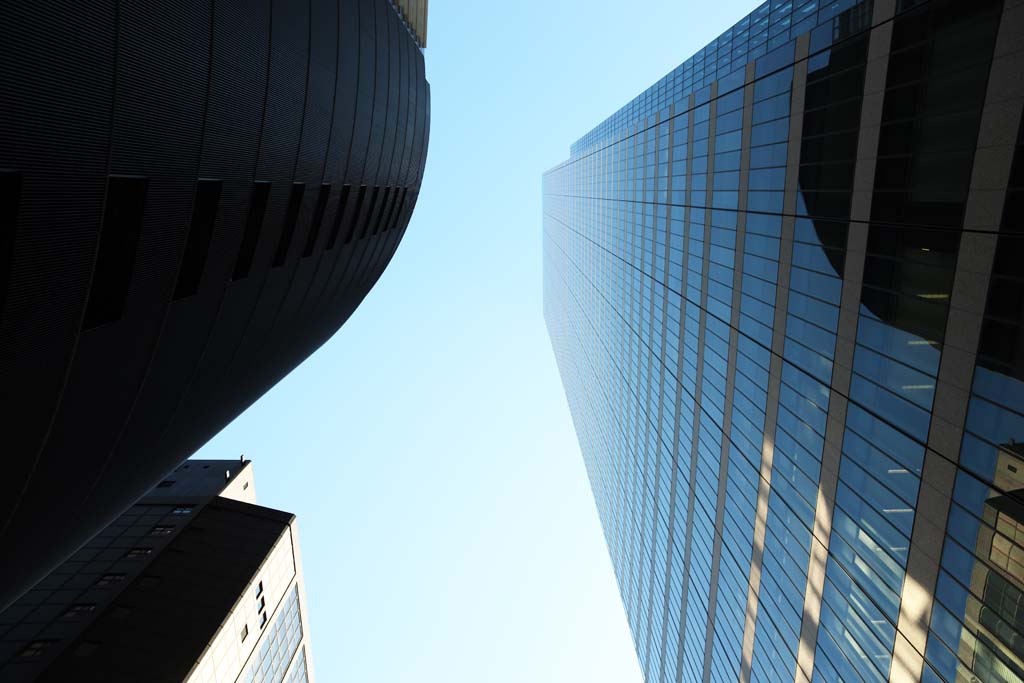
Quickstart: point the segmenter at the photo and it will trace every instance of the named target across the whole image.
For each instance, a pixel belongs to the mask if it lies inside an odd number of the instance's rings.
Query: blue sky
[[[425,179],[412,223],[393,261],[375,288],[338,334],[202,449],[196,457],[253,459],[259,502],[298,514],[310,612],[314,666],[320,682],[393,683],[403,681],[459,683],[635,683],[642,680],[544,324],[541,301],[541,173],[568,157],[568,145],[755,7],[755,2],[625,2],[525,0],[510,3],[436,1],[430,4],[427,74],[432,87],[432,129]]]

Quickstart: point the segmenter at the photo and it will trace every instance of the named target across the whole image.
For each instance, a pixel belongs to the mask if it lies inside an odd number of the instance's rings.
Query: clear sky
[[[299,517],[316,675],[320,683],[567,683],[637,683],[642,679],[542,316],[541,289],[541,174],[567,157],[570,144],[755,7],[755,2],[524,0],[507,2],[436,0],[430,4],[427,73],[432,89],[432,127],[426,172],[418,206],[397,254],[378,284],[338,334],[199,452],[196,457],[229,458],[243,453],[253,461],[260,503],[293,512]]]

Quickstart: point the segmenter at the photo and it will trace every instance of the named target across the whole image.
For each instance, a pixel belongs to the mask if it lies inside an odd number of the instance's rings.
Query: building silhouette
[[[313,680],[306,606],[295,516],[256,505],[253,468],[248,461],[190,460],[180,466],[36,586],[0,614],[0,679],[7,681],[70,681],[219,683],[223,681],[304,683]]]
[[[17,3],[5,8],[0,35],[0,304],[0,407],[4,428],[0,509],[0,608],[31,586],[234,418],[330,337],[361,302],[396,251],[418,197],[428,140],[430,97],[421,48],[425,42],[426,2],[373,0],[131,2],[104,0],[96,2]]]
[[[1024,4],[1016,0],[858,0],[772,2],[757,9],[572,145],[569,159],[544,175],[544,301],[545,315],[642,669],[647,681],[1010,683],[1024,680],[1024,454],[1017,443],[1024,438],[1024,137]]]

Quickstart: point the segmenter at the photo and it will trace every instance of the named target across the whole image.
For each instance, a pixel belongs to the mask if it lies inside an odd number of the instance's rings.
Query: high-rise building
[[[0,614],[0,681],[71,681],[207,683],[305,683],[313,680],[306,606],[295,516],[256,505],[252,464],[244,460],[190,460],[180,466],[36,586]]]
[[[233,419],[330,337],[365,297],[396,251],[418,198],[428,141],[430,92],[424,69],[426,2],[377,0],[194,0],[150,3],[98,0],[89,2],[7,3],[0,24],[0,363],[0,413],[3,417],[0,531],[0,609],[32,585]]]
[[[1024,680],[1024,348],[1024,4],[1019,0],[770,0],[572,145],[569,159],[544,175],[545,314],[642,670],[647,681],[1010,683]]]

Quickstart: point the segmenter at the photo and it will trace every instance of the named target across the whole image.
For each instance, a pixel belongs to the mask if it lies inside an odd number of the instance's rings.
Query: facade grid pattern
[[[1022,248],[1024,9],[1018,0],[877,0],[772,2],[763,5],[570,147],[570,158],[544,175],[544,313],[642,670],[649,682],[916,681],[955,683],[1024,681],[1024,429],[1024,323]]]

